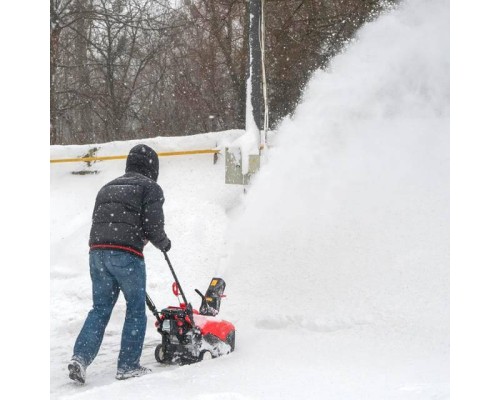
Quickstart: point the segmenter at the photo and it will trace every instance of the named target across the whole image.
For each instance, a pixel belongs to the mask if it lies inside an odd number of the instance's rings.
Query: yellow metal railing
[[[105,161],[109,160],[126,159],[128,155],[118,155],[114,156],[107,156],[85,157],[72,158],[60,159],[51,159],[50,163],[80,162]],[[157,153],[159,157],[170,156],[190,155],[199,154],[215,154],[220,152],[220,150],[212,149],[207,149],[203,150],[189,150],[183,151],[165,152],[161,152]]]

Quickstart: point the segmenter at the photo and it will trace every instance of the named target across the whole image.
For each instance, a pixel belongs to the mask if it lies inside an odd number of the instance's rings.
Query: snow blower
[[[174,279],[172,290],[175,296],[181,295],[183,302],[179,302],[179,306],[168,306],[159,312],[150,297],[146,293],[146,304],[156,318],[155,325],[162,338],[161,344],[158,344],[155,350],[155,359],[160,363],[182,365],[194,363],[199,361],[218,357],[234,351],[235,345],[235,326],[229,322],[215,317],[219,313],[221,300],[224,296],[225,284],[224,279],[213,277],[204,296],[198,289],[194,289],[201,297],[201,304],[199,310],[193,309],[191,305],[187,300],[166,252],[163,252]]]

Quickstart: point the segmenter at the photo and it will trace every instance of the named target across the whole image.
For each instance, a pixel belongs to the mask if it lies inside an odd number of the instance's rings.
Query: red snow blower
[[[148,294],[146,294],[146,304],[156,318],[155,325],[162,338],[162,342],[155,348],[155,358],[159,363],[183,365],[221,356],[234,351],[235,345],[235,328],[233,324],[215,317],[219,313],[221,300],[224,296],[225,284],[223,279],[213,277],[204,296],[198,289],[194,289],[201,297],[201,305],[199,311],[192,308],[192,304],[188,303],[166,252],[163,252],[165,257],[174,278],[172,289],[173,293],[178,297],[180,292],[183,302],[178,306],[170,306],[158,311]]]

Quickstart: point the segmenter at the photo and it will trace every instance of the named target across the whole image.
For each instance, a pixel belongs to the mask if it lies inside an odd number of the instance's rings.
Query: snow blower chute
[[[178,306],[170,306],[158,311],[148,294],[146,294],[146,304],[156,318],[155,325],[162,338],[161,344],[157,345],[155,352],[155,358],[159,363],[184,365],[221,356],[232,352],[235,347],[235,328],[233,324],[215,317],[219,312],[221,299],[224,295],[225,283],[223,279],[214,277],[211,281],[205,295],[195,289],[202,299],[199,311],[192,308],[192,304],[188,303],[166,252],[163,252],[174,279],[172,287],[173,293],[178,297],[180,292],[183,302]]]

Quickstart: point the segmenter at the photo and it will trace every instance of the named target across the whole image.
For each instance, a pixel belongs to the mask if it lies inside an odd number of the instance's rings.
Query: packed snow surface
[[[160,158],[159,183],[165,191],[166,230],[173,244],[170,256],[183,288],[196,307],[200,304],[193,288],[205,291],[213,275],[225,278],[227,286],[219,317],[233,322],[237,329],[235,353],[216,359],[182,367],[157,365],[153,350],[161,338],[154,328],[154,317],[149,313],[142,364],[153,369],[152,375],[120,382],[114,379],[125,308],[123,297],[119,297],[99,354],[87,371],[87,384],[79,387],[67,378],[67,364],[72,354],[73,343],[91,306],[91,288],[88,270],[88,237],[95,196],[102,185],[124,172],[125,160],[103,161],[92,165],[69,163],[51,164],[51,393],[53,399],[292,399],[449,399],[449,1],[412,0],[360,30],[357,39],[323,71],[315,73],[294,116],[282,122],[260,171],[244,194],[242,186],[224,184],[224,159],[209,154]],[[244,131],[228,131],[181,138],[162,138],[84,146],[52,146],[51,158],[69,158],[85,154],[97,146],[97,155],[125,154],[140,141],[160,152],[191,149],[218,148],[232,144]],[[170,289],[172,278],[160,252],[150,245],[145,248],[149,294],[159,308],[177,303]],[[99,173],[82,175],[71,173],[91,170]]]

